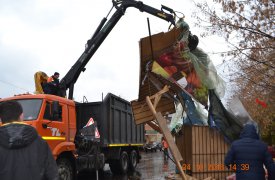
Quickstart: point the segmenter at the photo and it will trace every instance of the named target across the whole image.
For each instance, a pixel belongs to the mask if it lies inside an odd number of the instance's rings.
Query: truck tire
[[[58,171],[59,175],[59,180],[73,180],[73,168],[71,163],[68,159],[64,158],[61,158],[57,160]]]
[[[120,159],[118,160],[111,160],[109,163],[110,168],[112,172],[112,173],[117,174],[126,174],[128,170],[129,162],[129,160],[127,152],[123,151],[120,156]]]
[[[135,169],[137,165],[138,159],[138,155],[136,151],[137,150],[133,150],[130,152],[129,159],[129,168],[131,171],[135,171]]]

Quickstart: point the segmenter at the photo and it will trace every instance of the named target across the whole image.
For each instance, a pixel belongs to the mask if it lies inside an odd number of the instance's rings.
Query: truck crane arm
[[[81,72],[85,72],[85,67],[86,65],[102,43],[116,24],[124,14],[128,7],[133,7],[138,9],[142,12],[145,12],[160,18],[169,22],[175,25],[174,16],[174,11],[166,6],[162,6],[161,10],[159,10],[144,4],[140,1],[130,0],[113,0],[113,5],[116,9],[115,13],[112,16],[106,24],[107,18],[103,18],[93,35],[87,42],[85,50],[76,62],[67,73],[60,81],[60,86],[59,95],[65,97],[67,89],[69,89],[69,94],[68,98],[73,100],[74,85],[78,78]]]

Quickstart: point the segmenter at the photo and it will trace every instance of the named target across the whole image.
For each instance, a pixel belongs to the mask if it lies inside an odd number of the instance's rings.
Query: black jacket
[[[263,166],[264,164],[267,169],[269,175],[268,180],[275,180],[275,165],[273,161],[270,153],[268,152],[267,145],[260,140],[255,128],[252,124],[249,124],[244,127],[240,136],[240,139],[233,142],[230,149],[227,154],[225,160],[225,164],[233,170],[236,166],[237,171],[236,172],[236,176],[237,180],[265,180],[265,174]]]
[[[0,127],[0,179],[3,180],[58,180],[58,175],[57,166],[47,143],[38,135],[36,130],[31,126],[23,124],[14,123],[6,125]]]

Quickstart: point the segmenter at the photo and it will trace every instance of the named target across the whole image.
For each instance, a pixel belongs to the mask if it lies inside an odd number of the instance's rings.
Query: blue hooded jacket
[[[240,136],[240,139],[233,142],[230,149],[227,154],[225,158],[225,164],[228,168],[232,170],[236,170],[236,176],[237,180],[265,180],[265,172],[263,166],[264,164],[268,172],[268,180],[275,180],[275,165],[273,161],[270,153],[268,152],[267,145],[259,139],[255,126],[251,124],[246,124],[243,129]]]

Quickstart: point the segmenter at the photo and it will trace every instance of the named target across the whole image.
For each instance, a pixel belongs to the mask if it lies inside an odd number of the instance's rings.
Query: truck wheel
[[[57,162],[59,177],[60,180],[73,180],[73,168],[71,163],[68,159],[62,158],[60,159],[58,159]]]
[[[111,160],[109,163],[110,168],[112,172],[112,173],[117,174],[125,174],[127,173],[129,164],[128,165],[129,160],[128,155],[125,151],[123,151],[120,156],[120,159],[118,160]]]
[[[138,156],[136,150],[132,150],[129,157],[129,166],[130,170],[134,171],[137,165],[138,160]]]

